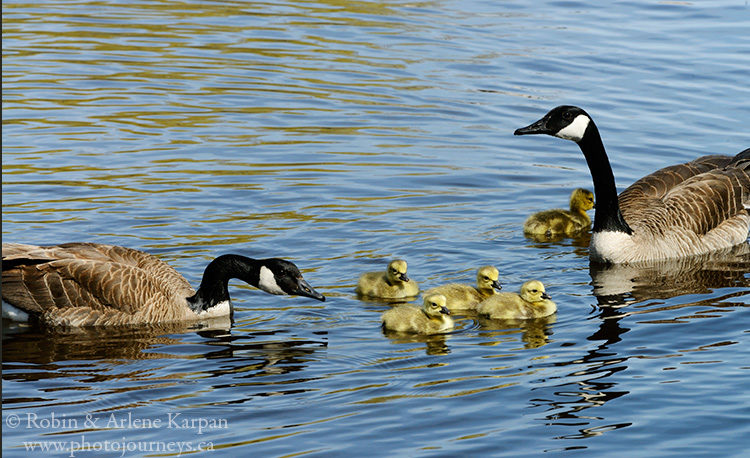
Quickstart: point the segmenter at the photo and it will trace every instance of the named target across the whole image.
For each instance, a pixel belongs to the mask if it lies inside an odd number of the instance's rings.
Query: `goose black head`
[[[324,302],[326,297],[319,293],[310,285],[305,281],[296,265],[292,262],[276,258],[258,260],[259,266],[259,276],[257,287],[266,292],[279,295],[298,295],[313,298]]]
[[[591,121],[590,117],[583,109],[573,106],[562,105],[550,110],[544,117],[530,125],[516,130],[513,135],[522,135],[545,134],[573,141],[577,143],[582,140]]]

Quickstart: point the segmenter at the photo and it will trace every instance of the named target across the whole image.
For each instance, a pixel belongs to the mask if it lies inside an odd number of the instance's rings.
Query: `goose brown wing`
[[[622,208],[635,204],[631,202],[653,198],[660,199],[664,197],[674,188],[692,177],[719,168],[723,168],[732,161],[732,157],[725,155],[707,155],[690,162],[666,167],[656,171],[636,181],[619,195],[619,201]]]
[[[133,313],[151,301],[162,301],[187,297],[194,293],[188,282],[171,267],[157,258],[141,251],[121,247],[88,243],[73,243],[43,247],[21,244],[3,243],[2,295],[4,300],[28,312],[41,313],[51,308],[88,307],[98,310],[113,309],[126,313]]]
[[[175,293],[190,295],[194,292],[188,281],[173,268],[158,258],[142,251],[118,246],[90,243],[68,243],[51,246],[39,246],[15,243],[3,243],[2,250],[3,267],[17,265],[38,264],[42,262],[66,259],[86,260],[106,263],[110,262],[135,267],[142,270],[159,279],[165,284],[174,288]]]
[[[64,309],[83,307],[103,312],[116,311],[131,315],[146,307],[163,308],[174,300],[173,293],[160,282],[141,269],[121,263],[74,259],[61,259],[37,264],[18,265],[2,271],[2,292],[3,300],[29,313],[40,314],[53,308]]]
[[[620,202],[625,221],[634,221],[634,230],[638,226],[647,226],[654,230],[658,229],[663,232],[678,228],[687,229],[698,235],[703,236],[723,223],[739,215],[747,214],[750,203],[750,161],[743,161],[723,168],[712,168],[707,171],[680,180],[677,176],[685,176],[688,170],[700,170],[701,164],[696,167],[687,167],[694,163],[683,164],[659,171],[637,182],[621,194]]]

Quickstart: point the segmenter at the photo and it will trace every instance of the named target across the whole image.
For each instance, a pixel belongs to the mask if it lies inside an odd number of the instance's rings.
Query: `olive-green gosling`
[[[355,292],[362,296],[387,299],[416,297],[419,293],[419,288],[418,283],[410,279],[407,275],[407,264],[405,260],[398,259],[390,262],[386,271],[367,272],[360,276]]]
[[[586,211],[594,208],[594,194],[590,191],[582,188],[578,188],[573,191],[570,198],[570,210],[554,209],[538,212],[528,217],[524,224],[524,233],[534,236],[544,236],[548,237],[561,236],[574,236],[589,229],[591,225],[591,220]]]
[[[425,296],[422,308],[406,304],[397,306],[387,311],[382,314],[382,329],[389,331],[422,334],[434,334],[444,332],[453,328],[454,322],[450,316],[450,312],[446,306],[446,300],[445,296],[437,294]]]
[[[477,307],[477,312],[479,315],[486,316],[493,319],[525,319],[545,317],[556,312],[557,308],[555,304],[546,293],[544,285],[539,280],[531,280],[523,284],[521,288],[520,294],[507,292],[502,292],[494,295],[482,302]]]
[[[479,303],[495,294],[502,288],[499,282],[499,270],[493,266],[483,266],[477,272],[477,282],[476,286],[467,284],[451,283],[427,290],[424,294],[441,294],[447,298],[447,308],[452,311],[457,310],[474,310]]]

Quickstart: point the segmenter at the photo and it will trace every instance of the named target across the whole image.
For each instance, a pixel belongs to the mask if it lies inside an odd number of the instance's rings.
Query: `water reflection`
[[[516,334],[521,333],[520,339],[524,344],[525,349],[539,348],[549,343],[549,338],[552,334],[552,326],[557,320],[557,315],[555,314],[540,318],[521,320],[517,319],[501,320],[495,320],[480,316],[476,317],[481,328],[488,331],[483,333],[484,335],[495,339],[510,336],[515,337]]]
[[[49,378],[47,371],[36,371],[30,374],[20,370],[27,364],[39,365],[53,371],[62,363],[69,361],[103,361],[172,360],[176,359],[233,361],[229,366],[215,367],[210,364],[196,364],[196,370],[202,371],[202,376],[215,377],[226,376],[244,378],[275,374],[284,374],[303,370],[312,353],[327,347],[327,332],[315,332],[315,339],[300,338],[285,331],[232,332],[228,318],[191,325],[181,324],[172,324],[131,327],[51,329],[47,328],[10,328],[11,323],[4,320],[3,360],[4,380],[32,380]],[[108,371],[103,368],[95,373],[98,381],[122,378],[122,373],[108,375]]]
[[[590,274],[592,279],[593,291],[600,305],[624,305],[628,302],[639,302],[650,299],[667,299],[678,295],[695,294],[707,294],[717,288],[750,286],[750,245],[746,243],[727,250],[712,253],[708,255],[642,264],[612,265],[590,264]]]
[[[447,338],[446,334],[421,335],[396,332],[387,330],[383,330],[384,335],[390,339],[392,343],[399,345],[414,343],[420,343],[425,345],[425,351],[427,355],[445,355],[450,353],[450,349],[446,342]]]

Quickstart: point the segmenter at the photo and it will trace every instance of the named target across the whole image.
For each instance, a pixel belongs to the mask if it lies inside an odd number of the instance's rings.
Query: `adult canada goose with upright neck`
[[[303,278],[297,267],[291,262],[279,258],[255,259],[233,254],[220,255],[208,264],[197,292],[190,285],[186,279],[166,263],[147,253],[129,248],[91,243],[70,243],[52,246],[41,246],[13,243],[2,243],[2,284],[3,316],[22,320],[31,316],[44,324],[56,326],[87,326],[160,323],[195,320],[230,315],[232,311],[227,282],[234,277],[271,294],[282,295],[300,295],[324,301],[325,297],[313,289]]]
[[[593,180],[596,203],[594,223],[590,245],[590,258],[596,262],[622,263],[674,258],[702,254],[736,245],[746,240],[750,229],[750,148],[734,156],[714,155],[701,157],[691,162],[667,167],[641,178],[617,196],[613,173],[598,130],[590,116],[580,108],[572,106],[560,106],[553,109],[537,122],[515,131],[515,135],[546,134],[576,142],[585,156]]]

